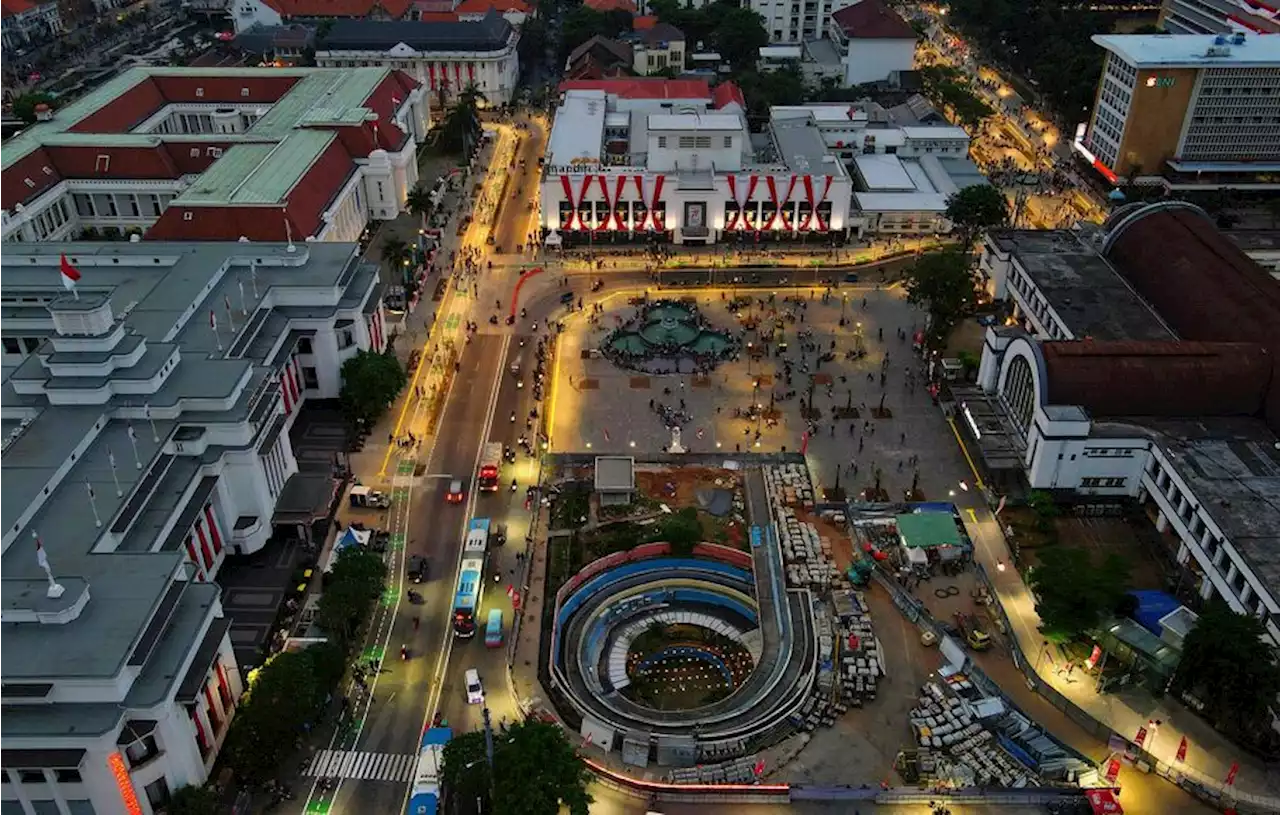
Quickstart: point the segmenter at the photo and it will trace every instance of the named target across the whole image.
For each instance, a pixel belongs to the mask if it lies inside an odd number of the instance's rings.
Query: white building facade
[[[38,3],[25,0],[12,0],[4,6],[4,12],[0,19],[2,41],[5,48],[20,49],[33,43],[46,41],[65,33],[65,27],[57,3],[53,0]]]
[[[668,101],[673,96],[620,97],[601,90],[568,90],[556,118],[541,181],[541,222],[544,241],[553,246],[604,241],[668,240],[677,244],[707,244],[729,241],[844,239],[850,199],[850,178],[842,163],[827,152],[813,129],[776,122],[764,151],[755,147],[738,104],[712,109],[710,97]],[[618,80],[624,85],[651,87],[632,80]],[[690,93],[675,83],[671,94]]]
[[[21,813],[152,813],[162,811],[174,789],[207,781],[244,688],[214,581],[228,556],[259,551],[273,533],[300,533],[282,499],[299,468],[288,433],[307,398],[337,398],[341,363],[361,350],[386,347],[385,323],[376,266],[362,264],[355,244],[262,245],[236,242],[192,246],[160,243],[21,245],[5,251],[3,275],[5,514],[2,635],[5,715],[0,721],[5,746],[3,807]],[[59,269],[63,258],[79,271],[78,299],[63,290]],[[47,578],[37,564],[30,541],[38,536],[51,563]]]
[[[408,72],[435,98],[447,105],[460,91],[473,86],[483,95],[485,104],[495,106],[509,104],[513,98],[520,73],[517,49],[520,32],[492,8],[482,19],[456,22],[390,21],[339,21],[317,47],[316,60],[318,66],[342,68],[365,66],[391,67]]]

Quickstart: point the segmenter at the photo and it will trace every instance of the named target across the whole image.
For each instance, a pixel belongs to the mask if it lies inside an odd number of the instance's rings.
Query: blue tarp
[[[1137,590],[1127,593],[1137,599],[1139,605],[1131,617],[1144,628],[1157,636],[1162,635],[1162,627],[1159,620],[1163,617],[1179,608],[1181,604],[1176,598],[1166,592],[1151,590]]]

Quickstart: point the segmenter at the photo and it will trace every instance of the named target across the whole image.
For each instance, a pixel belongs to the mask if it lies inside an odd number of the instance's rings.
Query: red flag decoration
[[[604,440],[607,442],[611,440],[610,435],[606,428],[602,430]]]
[[[217,320],[215,312],[211,309],[209,313],[209,323],[212,330],[216,332],[217,330]]]
[[[1233,762],[1225,779],[1225,786],[1233,786],[1237,776],[1239,768],[1238,762]]]
[[[1185,762],[1188,748],[1188,741],[1185,735],[1181,738],[1176,755],[1176,762]]]
[[[1088,789],[1085,794],[1094,815],[1123,815],[1123,809],[1115,797],[1114,790],[1106,788]]]
[[[65,254],[60,254],[60,269],[63,286],[68,290],[74,290],[76,284],[81,278],[81,274],[79,270],[69,262]]]
[[[1139,748],[1143,747],[1148,734],[1148,729],[1144,726],[1139,726],[1134,742]]]
[[[1107,782],[1111,784],[1115,784],[1121,769],[1121,759],[1117,756],[1113,756],[1109,761],[1105,775]]]
[[[802,456],[806,454],[809,441],[811,435],[806,431],[802,436],[802,442],[800,450]]]
[[[1089,669],[1095,668],[1102,654],[1100,646],[1095,644],[1095,645],[1086,663]]]
[[[763,775],[766,766],[765,762],[762,758],[754,765],[753,769],[754,775],[758,777]]]
[[[847,640],[848,646],[851,650],[857,650],[860,646],[860,639],[856,634],[850,633]]]
[[[519,610],[521,606],[521,595],[519,591],[514,591],[511,598],[513,610]]]

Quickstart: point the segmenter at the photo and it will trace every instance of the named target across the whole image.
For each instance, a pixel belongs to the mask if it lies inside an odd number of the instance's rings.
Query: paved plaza
[[[682,426],[681,443],[688,452],[761,453],[801,450],[809,424],[800,412],[811,388],[817,415],[806,451],[811,472],[821,487],[834,487],[839,469],[840,487],[851,494],[874,484],[877,467],[881,474],[880,485],[895,501],[902,498],[919,472],[917,485],[927,499],[943,499],[961,483],[973,480],[950,428],[925,388],[923,367],[911,350],[911,335],[923,326],[923,312],[907,302],[901,288],[861,285],[830,291],[824,299],[824,289],[663,291],[660,296],[696,304],[709,327],[733,334],[741,349],[736,359],[720,363],[708,374],[652,374],[620,368],[597,352],[613,328],[636,315],[643,290],[615,291],[600,299],[595,313],[591,302],[568,318],[560,346],[551,444],[554,451],[616,453],[663,450],[673,441],[666,427],[672,413]],[[859,359],[846,359],[846,353],[862,347],[866,353]],[[832,418],[852,406],[857,418]],[[875,418],[882,401],[889,416]],[[820,354],[834,354],[834,359],[818,364]],[[736,299],[744,305],[730,312],[728,306]]]

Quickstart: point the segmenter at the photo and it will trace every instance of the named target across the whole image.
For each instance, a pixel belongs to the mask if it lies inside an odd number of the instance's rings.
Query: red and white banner
[[[467,66],[468,78],[469,84],[475,85],[475,78],[474,63],[468,63]]]
[[[604,174],[594,176],[598,181],[604,200],[606,213],[604,217],[594,226],[594,231],[598,233],[607,229],[614,215],[608,184],[608,179]]]
[[[1176,762],[1185,762],[1187,756],[1188,746],[1188,741],[1185,735],[1181,739],[1176,754]]]
[[[1143,748],[1148,734],[1148,730],[1146,726],[1140,726],[1137,731],[1134,742],[1139,748]]]
[[[1233,786],[1237,776],[1239,768],[1238,762],[1233,762],[1225,779],[1225,786]]]
[[[797,176],[791,176],[785,195],[779,200],[776,177],[770,176],[766,179],[769,191],[775,210],[768,222],[762,228],[766,230],[772,229],[780,218],[785,230],[792,231],[793,227],[787,214],[787,207],[790,202],[796,186]]]
[[[793,175],[790,179],[786,194],[779,204],[778,214],[781,218],[783,226],[786,231],[795,231],[789,217],[789,208],[797,183],[797,177]]]
[[[808,202],[810,206],[810,211],[801,227],[802,230],[809,230],[813,219],[817,218],[817,230],[826,232],[829,228],[829,224],[825,222],[818,207],[827,201],[833,180],[833,176],[827,175],[825,181],[821,196],[815,200],[812,176],[805,176],[804,182]]]
[[[431,90],[436,90],[436,78],[435,63],[428,63],[429,81],[429,86]]]
[[[615,180],[615,193],[612,204],[612,209],[615,220],[615,228],[620,231],[627,229],[627,225],[624,221],[624,218],[620,211],[626,180],[626,175],[619,174]]]
[[[462,84],[461,71],[462,67],[461,63],[454,63],[454,72],[456,84],[455,83],[455,88],[460,91],[462,88]]]
[[[580,190],[576,198],[574,195],[572,181],[568,175],[561,174],[562,189],[570,205],[571,209],[568,224],[562,224],[562,229],[569,230],[577,229],[581,230],[590,229],[590,226],[580,213],[580,209],[585,200],[590,185],[594,178],[590,175],[584,175]]]
[[[560,178],[562,186],[562,190],[570,206],[570,211],[568,223],[562,223],[561,228],[565,230],[573,230],[575,222],[578,217],[576,204],[574,198],[571,178],[567,175],[561,173]]]
[[[634,178],[640,202],[644,208],[644,212],[641,215],[638,222],[633,219],[633,229],[638,231],[643,230],[648,222],[649,214],[644,186],[644,176],[637,174]]]
[[[1108,763],[1105,775],[1107,783],[1114,784],[1118,778],[1121,767],[1121,759],[1117,756],[1113,756]]]
[[[1116,798],[1113,790],[1106,788],[1088,789],[1085,794],[1094,815],[1123,815],[1123,810]]]
[[[1095,645],[1090,655],[1086,661],[1087,667],[1091,670],[1095,668],[1102,655],[1102,651],[1099,645]]]
[[[746,207],[755,191],[759,176],[752,174],[741,178],[731,173],[728,177],[728,184],[732,200],[737,204],[737,211],[732,213],[732,217],[726,221],[725,230],[728,231],[736,229],[745,230],[748,226],[746,215]]]
[[[659,174],[654,183],[652,200],[648,207],[651,221],[655,229],[661,231],[665,231],[665,208],[661,213],[661,220],[659,217],[658,207],[665,181],[665,175]]]

